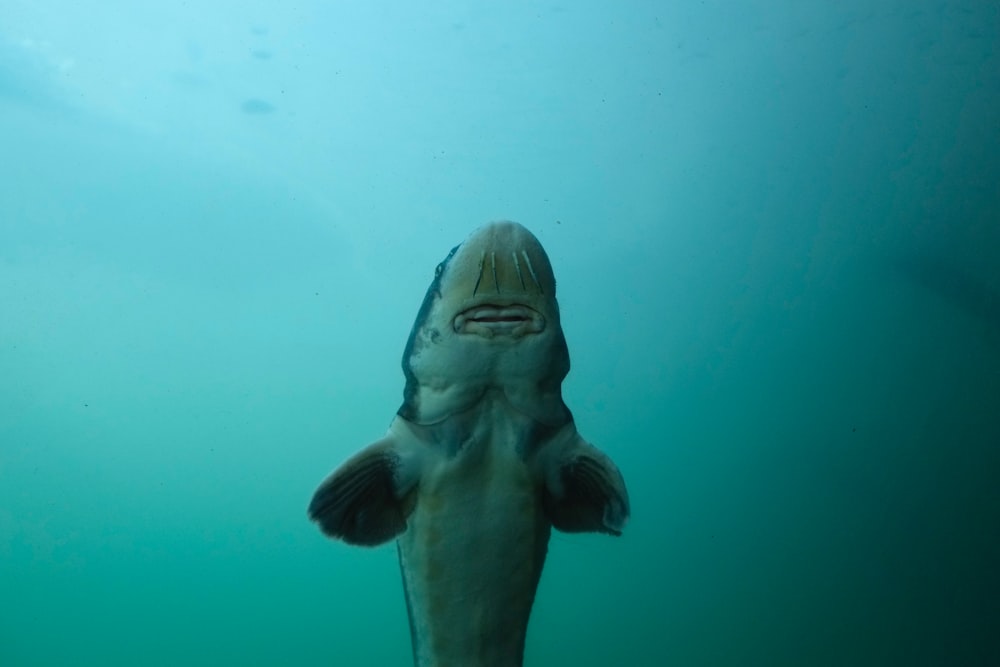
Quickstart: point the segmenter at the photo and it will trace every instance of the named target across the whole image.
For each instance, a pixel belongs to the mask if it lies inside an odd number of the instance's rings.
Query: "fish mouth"
[[[530,334],[543,332],[545,325],[545,319],[538,311],[520,304],[505,305],[489,304],[480,304],[462,311],[454,317],[453,326],[456,333],[477,335],[487,338],[506,336],[517,338]]]

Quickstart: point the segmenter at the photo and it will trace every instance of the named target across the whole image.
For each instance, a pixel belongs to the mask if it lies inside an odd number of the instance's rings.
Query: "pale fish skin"
[[[357,545],[379,545],[396,537],[410,622],[414,661],[416,667],[521,667],[527,627],[552,527],[567,532],[601,532],[619,536],[631,511],[621,472],[604,453],[582,439],[561,394],[561,384],[569,370],[569,356],[560,321],[553,270],[544,249],[532,233],[517,223],[504,221],[482,226],[438,265],[404,351],[405,398],[385,437],[366,447],[335,470],[317,489],[308,511],[326,535]]]

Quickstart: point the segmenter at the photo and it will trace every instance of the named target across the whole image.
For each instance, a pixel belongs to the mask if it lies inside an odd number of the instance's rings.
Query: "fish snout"
[[[480,252],[478,277],[473,289],[472,297],[483,296],[490,294],[500,295],[524,295],[539,296],[544,295],[545,291],[529,255],[526,249],[497,251],[493,250]]]

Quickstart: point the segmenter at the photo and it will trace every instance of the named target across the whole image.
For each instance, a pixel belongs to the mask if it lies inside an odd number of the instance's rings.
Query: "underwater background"
[[[0,0],[0,666],[409,665],[409,633],[394,545],[367,550],[329,541],[305,517],[312,491],[334,465],[383,434],[402,397],[400,355],[435,265],[479,224],[508,217],[533,229],[552,258],[573,366],[563,391],[582,434],[614,458],[628,482],[634,514],[622,538],[554,533],[528,634],[525,665],[741,666],[1000,665],[1000,7],[986,0],[582,2],[325,2],[83,3]]]

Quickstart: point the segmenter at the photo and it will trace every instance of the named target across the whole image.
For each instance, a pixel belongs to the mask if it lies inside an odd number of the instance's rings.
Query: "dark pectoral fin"
[[[556,470],[550,471],[545,496],[545,510],[554,527],[565,532],[601,532],[619,536],[630,513],[628,497],[623,478],[617,468],[606,455],[581,440],[558,465]]]
[[[319,487],[313,497],[308,510],[309,517],[318,523],[324,534],[352,544],[372,546],[386,542],[406,529],[406,509],[405,494],[412,486],[401,479],[399,456],[392,450],[390,441],[384,440],[366,448],[337,468]]]

